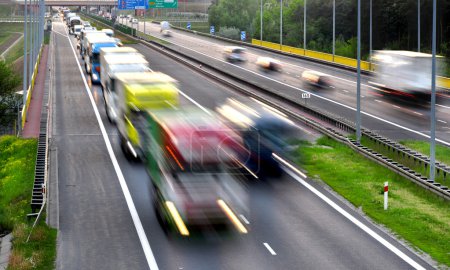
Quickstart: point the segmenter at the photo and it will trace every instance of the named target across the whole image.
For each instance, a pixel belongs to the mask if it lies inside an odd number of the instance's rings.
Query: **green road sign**
[[[149,3],[149,8],[178,8],[178,0],[150,0]]]

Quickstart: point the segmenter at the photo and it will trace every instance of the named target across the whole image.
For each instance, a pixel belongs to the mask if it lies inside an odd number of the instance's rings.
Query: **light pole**
[[[332,54],[333,56],[332,57],[334,63],[335,51],[335,18],[336,20],[335,13],[336,4],[335,0],[333,0],[333,35],[332,50]]]
[[[304,34],[303,32],[304,36],[303,39],[305,53],[306,55],[306,10],[307,12],[306,8],[307,0],[304,0]]]
[[[435,123],[436,119],[435,115],[436,91],[436,0],[433,0],[433,11],[432,34],[432,77],[431,84],[432,82],[431,89],[432,89],[431,94],[431,122],[430,143],[430,180],[434,181],[435,177]]]
[[[372,0],[370,0],[370,26],[369,33],[370,31],[369,36],[369,62],[372,63]],[[371,66],[370,64],[370,68],[372,68]]]
[[[417,4],[418,6],[418,50],[417,48],[418,52],[420,52],[420,41],[421,43],[420,38],[420,0],[418,0]]]
[[[281,0],[280,5],[280,50],[282,50],[283,38],[282,40],[283,26],[283,0]]]
[[[263,35],[263,0],[261,0],[260,3],[261,3],[260,12],[260,39],[262,45]]]
[[[360,66],[361,56],[361,16],[360,12],[361,5],[360,0],[358,0],[357,23],[357,105],[356,126],[356,134],[357,142],[360,143],[361,141],[361,88],[361,70]]]
[[[25,0],[24,5],[24,54],[23,73],[23,104],[27,103],[26,102],[27,88],[28,85],[27,68],[28,55],[27,53],[28,47],[27,49],[28,44],[28,40],[27,31],[28,26],[27,22],[28,12],[27,0]]]

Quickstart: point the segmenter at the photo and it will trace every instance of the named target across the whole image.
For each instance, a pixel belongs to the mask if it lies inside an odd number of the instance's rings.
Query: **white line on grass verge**
[[[112,148],[112,146],[103,123],[91,92],[77,57],[77,55],[70,39],[68,35],[67,37],[71,47],[80,72],[85,88],[90,100],[100,128],[109,154],[117,176],[128,207],[140,241],[142,247],[149,267],[152,270],[157,270],[159,269],[152,251],[147,237],[133,201],[129,190],[122,172],[116,157]]]
[[[297,181],[308,189],[317,196],[334,209],[362,230],[399,257],[407,263],[416,269],[426,269],[423,267],[411,258],[390,243],[378,234],[358,220],[353,216],[335,203],[322,193],[309,184],[301,177],[290,170],[285,168],[285,172],[295,179]]]

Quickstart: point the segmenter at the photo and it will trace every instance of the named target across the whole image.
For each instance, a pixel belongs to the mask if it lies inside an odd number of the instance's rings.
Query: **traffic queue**
[[[90,76],[92,84],[99,84],[103,93],[105,109],[108,120],[117,128],[122,151],[129,162],[142,162],[147,170],[153,189],[153,206],[162,227],[166,233],[189,236],[206,229],[219,230],[226,228],[232,228],[240,234],[247,234],[249,230],[248,224],[240,217],[249,216],[248,197],[245,186],[246,181],[263,178],[267,175],[278,177],[282,174],[281,167],[272,156],[273,152],[281,153],[287,144],[286,135],[294,129],[294,125],[278,113],[257,102],[247,106],[236,100],[230,100],[224,105],[217,108],[217,112],[186,105],[180,99],[180,85],[177,80],[166,74],[152,71],[149,62],[135,48],[120,46],[112,31],[97,31],[88,26],[80,31],[78,48],[83,59],[86,71]]]

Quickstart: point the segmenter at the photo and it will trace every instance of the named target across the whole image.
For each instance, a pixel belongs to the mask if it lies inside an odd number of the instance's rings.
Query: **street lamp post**
[[[420,41],[421,43],[420,38],[420,0],[418,0],[417,5],[418,11],[417,15],[418,13],[418,47],[417,51],[420,52]]]
[[[360,68],[361,57],[361,10],[360,12],[361,6],[361,0],[358,0],[357,23],[357,105],[356,126],[356,134],[357,142],[360,143],[361,139],[361,66]]]
[[[306,8],[307,0],[304,0],[304,34],[303,32],[304,36],[303,39],[305,54],[306,52],[306,13],[307,9]]]
[[[283,26],[283,0],[281,0],[280,5],[280,50],[282,49],[283,39],[282,40]]]
[[[336,20],[335,12],[336,4],[335,0],[333,0],[333,36],[332,49],[333,61],[334,63],[335,51],[335,18]]]
[[[435,177],[435,124],[436,118],[435,114],[436,92],[436,0],[433,0],[433,11],[432,34],[432,77],[431,84],[432,82],[431,89],[432,89],[431,96],[431,122],[430,143],[430,180],[434,181]]]
[[[263,0],[261,0],[260,3],[261,3],[260,12],[260,40],[262,44],[263,36]]]
[[[27,103],[26,102],[27,88],[28,84],[27,69],[27,65],[28,57],[27,53],[28,47],[27,49],[28,43],[28,38],[27,34],[28,22],[27,24],[28,11],[27,0],[25,0],[24,5],[24,54],[23,73],[23,100],[23,104]]]
[[[369,60],[371,64],[372,60],[372,0],[370,0],[370,26],[369,33],[370,31],[369,36]]]

